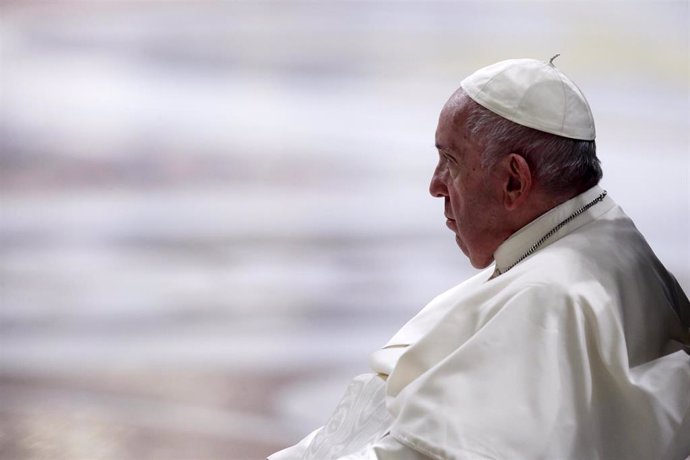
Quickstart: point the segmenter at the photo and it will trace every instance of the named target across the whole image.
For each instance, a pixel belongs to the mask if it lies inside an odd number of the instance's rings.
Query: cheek
[[[456,214],[466,214],[468,210],[472,205],[472,201],[476,194],[473,194],[467,187],[467,178],[456,177],[449,183],[448,192],[452,207]],[[455,217],[460,217],[459,215]]]
[[[449,177],[448,186],[448,193],[450,197],[456,201],[461,200],[465,196],[465,192],[463,186],[464,182],[458,177]]]
[[[463,195],[454,190],[449,190],[449,195],[450,207],[454,215],[453,217],[457,220],[461,220],[462,219],[465,206],[463,202]]]

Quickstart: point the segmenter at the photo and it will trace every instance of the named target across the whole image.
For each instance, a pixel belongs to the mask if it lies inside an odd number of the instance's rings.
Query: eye
[[[446,153],[442,153],[441,156],[445,165],[446,170],[447,170],[450,177],[454,178],[459,175],[460,167],[458,162],[456,158],[451,155]]]
[[[446,153],[443,153],[441,154],[445,161],[450,164],[455,165],[457,164],[455,158],[450,155]]]

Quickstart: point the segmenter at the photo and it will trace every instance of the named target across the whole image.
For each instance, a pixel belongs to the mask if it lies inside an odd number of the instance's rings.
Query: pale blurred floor
[[[432,297],[473,273],[442,223],[442,205],[425,192],[434,163],[433,136],[438,110],[462,77],[475,68],[507,57],[548,57],[560,51],[559,65],[585,89],[597,117],[598,145],[605,171],[604,186],[632,217],[688,293],[690,286],[690,196],[688,152],[688,7],[686,2],[647,3],[569,2],[498,3],[476,2],[339,2],[329,6],[307,2],[98,2],[5,2],[0,10],[0,459],[257,459],[299,438],[326,418],[352,375],[367,370],[367,357]]]

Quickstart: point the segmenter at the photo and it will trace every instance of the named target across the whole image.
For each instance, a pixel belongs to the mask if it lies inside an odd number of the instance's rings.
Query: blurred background
[[[474,273],[445,227],[441,202],[428,196],[427,185],[436,160],[434,133],[439,109],[467,74],[490,63],[512,57],[557,58],[556,64],[585,90],[597,120],[597,142],[605,173],[603,185],[635,221],[661,259],[690,293],[689,5],[687,1],[498,2],[294,1],[4,1],[0,5],[0,459],[261,459],[324,423],[351,377],[367,371],[368,357],[431,298]]]

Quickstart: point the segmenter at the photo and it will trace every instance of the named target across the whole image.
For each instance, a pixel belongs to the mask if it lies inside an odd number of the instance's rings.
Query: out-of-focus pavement
[[[427,183],[436,160],[432,139],[439,109],[463,77],[478,67],[509,57],[559,58],[555,63],[577,81],[589,98],[597,120],[597,142],[605,173],[604,186],[633,218],[663,261],[690,291],[688,2],[126,2],[13,2],[0,4],[0,459],[256,459],[295,441],[325,420],[352,375],[366,371],[368,356],[430,299],[473,273],[444,227],[441,203],[427,195]]]

